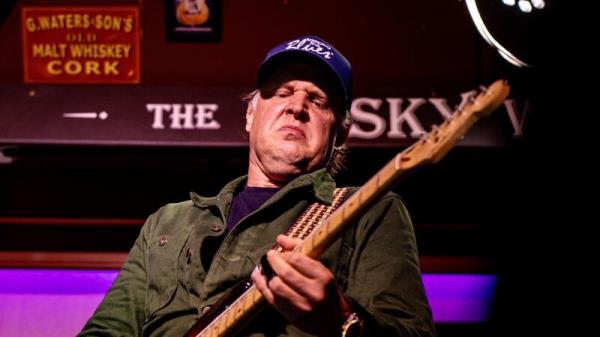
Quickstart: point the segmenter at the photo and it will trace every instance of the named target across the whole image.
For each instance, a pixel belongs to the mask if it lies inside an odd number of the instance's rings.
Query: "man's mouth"
[[[278,130],[291,134],[303,137],[305,137],[305,134],[302,128],[296,126],[290,125],[285,125]]]

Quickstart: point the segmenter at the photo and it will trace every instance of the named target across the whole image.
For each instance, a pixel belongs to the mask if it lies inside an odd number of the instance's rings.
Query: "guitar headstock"
[[[497,109],[503,102],[507,97],[510,91],[510,88],[506,80],[497,80],[491,85],[480,92],[471,105],[472,105],[471,109],[473,114],[478,114],[483,116],[487,116]]]
[[[482,117],[490,114],[500,106],[507,97],[510,91],[508,83],[504,80],[497,80],[488,87],[481,90],[481,92],[462,108],[454,112],[450,119],[438,126],[402,153],[403,159],[402,161],[405,166],[415,166],[423,162],[437,162],[461,139],[475,122]]]

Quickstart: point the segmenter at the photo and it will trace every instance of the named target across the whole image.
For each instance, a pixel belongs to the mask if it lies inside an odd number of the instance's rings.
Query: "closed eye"
[[[287,97],[292,95],[293,94],[292,90],[291,90],[287,88],[279,88],[275,93],[276,96],[281,97]]]
[[[315,106],[318,108],[323,109],[325,109],[329,107],[327,98],[324,97],[319,95],[311,95],[309,98],[310,102]]]

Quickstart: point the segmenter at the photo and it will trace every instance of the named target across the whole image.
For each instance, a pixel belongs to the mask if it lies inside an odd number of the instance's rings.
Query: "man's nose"
[[[292,113],[296,119],[300,119],[302,120],[308,117],[307,111],[308,113],[308,99],[306,94],[301,92],[297,92],[290,96],[288,103],[286,107],[286,113]]]

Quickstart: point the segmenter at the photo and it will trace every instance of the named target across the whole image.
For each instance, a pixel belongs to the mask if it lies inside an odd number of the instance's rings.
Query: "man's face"
[[[292,63],[279,67],[260,88],[260,92],[248,106],[246,130],[250,135],[250,163],[249,176],[255,170],[273,184],[284,183],[298,175],[324,166],[328,160],[334,139],[336,120],[332,107],[334,103],[328,93],[332,93],[331,86],[315,68],[299,63]]]

